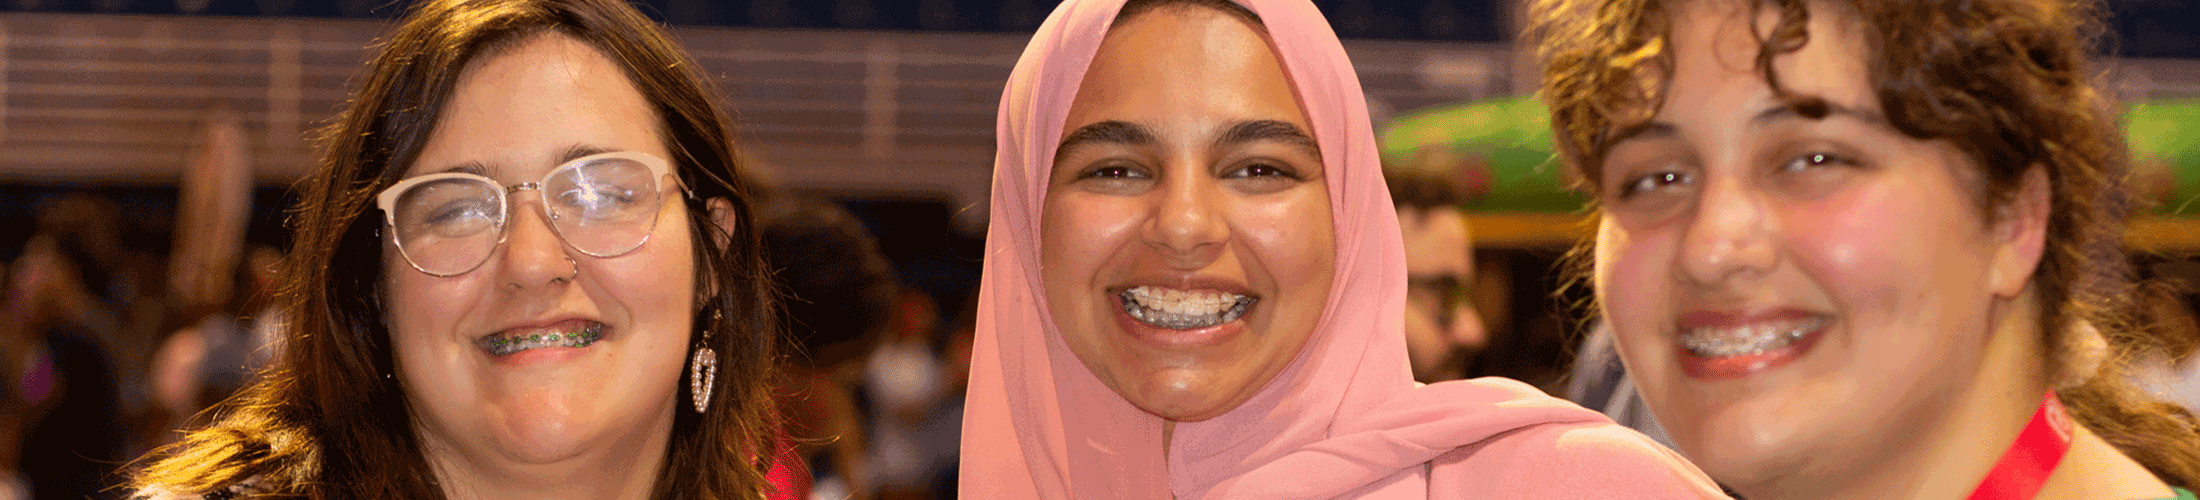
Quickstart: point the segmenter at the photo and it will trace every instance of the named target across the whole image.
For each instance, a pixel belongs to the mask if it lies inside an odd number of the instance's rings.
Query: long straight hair
[[[152,463],[135,476],[135,488],[190,494],[216,491],[245,482],[272,496],[323,499],[370,498],[444,498],[414,430],[414,419],[395,378],[384,299],[382,220],[371,213],[374,195],[399,180],[427,143],[463,71],[473,61],[505,51],[534,35],[566,36],[592,46],[619,66],[651,106],[681,182],[695,194],[686,200],[698,284],[690,346],[707,342],[719,356],[719,374],[706,415],[676,410],[664,470],[656,471],[655,498],[761,498],[779,431],[767,387],[781,348],[774,289],[767,278],[730,124],[714,98],[719,94],[661,28],[621,0],[430,0],[415,4],[400,27],[385,41],[348,108],[315,138],[323,154],[318,169],[299,183],[300,202],[289,218],[295,237],[279,299],[289,318],[286,348],[256,381],[216,409],[212,424],[145,458]],[[732,205],[730,233],[713,220],[706,200],[724,200]]]

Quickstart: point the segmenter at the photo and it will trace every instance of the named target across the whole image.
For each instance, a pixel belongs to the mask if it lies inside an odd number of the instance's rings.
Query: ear
[[[723,231],[719,233],[722,240],[718,242],[724,246],[730,241],[731,235],[738,230],[735,211],[730,201],[724,198],[712,198],[707,203],[709,219]]]
[[[1988,276],[1990,289],[1999,297],[2015,298],[2025,290],[2042,257],[2046,228],[2052,206],[2051,189],[2044,165],[2033,164],[2023,173],[2017,191],[2000,206],[1995,208],[1996,219],[1992,230],[1996,247]]]
[[[711,198],[706,203],[707,217],[721,231],[699,231],[706,237],[714,238],[718,247],[724,249],[730,246],[733,240],[732,235],[737,229],[736,212],[732,204],[726,198]],[[715,280],[705,280],[697,290],[699,303],[708,303],[712,297],[716,297],[721,293],[720,284]]]

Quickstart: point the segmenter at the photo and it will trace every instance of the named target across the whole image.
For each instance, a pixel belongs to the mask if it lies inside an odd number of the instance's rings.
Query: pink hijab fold
[[[1321,147],[1337,242],[1333,286],[1314,334],[1292,364],[1242,406],[1208,421],[1178,423],[1167,457],[1162,454],[1160,418],[1137,409],[1090,373],[1060,339],[1041,294],[1040,219],[1048,174],[1071,102],[1122,0],[1068,0],[1036,32],[1006,84],[997,122],[998,147],[963,438],[960,492],[964,498],[1516,498],[1519,492],[1497,489],[1473,476],[1506,473],[1508,463],[1582,467],[1581,456],[1503,456],[1507,453],[1571,453],[1564,443],[1618,436],[1619,446],[1590,447],[1608,454],[1629,482],[1666,477],[1702,492],[1716,492],[1693,467],[1646,440],[1618,429],[1607,418],[1514,381],[1490,378],[1417,387],[1411,378],[1402,334],[1406,274],[1399,226],[1383,179],[1361,87],[1340,43],[1319,11],[1305,0],[1239,0],[1259,15]],[[1431,470],[1459,485],[1457,491],[1430,492]]]

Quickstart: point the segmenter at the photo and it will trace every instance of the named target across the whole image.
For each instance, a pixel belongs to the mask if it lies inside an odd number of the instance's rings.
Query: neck
[[[2174,498],[2174,493],[2168,485],[2134,460],[2123,454],[2103,439],[2082,425],[2076,425],[2069,453],[2046,481],[2036,499],[2068,499],[2072,500],[2114,498]]]
[[[657,481],[658,472],[663,468],[670,440],[670,418],[661,432],[649,432],[641,439],[625,439],[607,449],[589,450],[560,460],[542,463],[516,463],[503,457],[483,457],[459,452],[430,443],[422,443],[446,498],[458,500],[531,499],[615,499],[640,500],[649,498]]]
[[[1169,447],[1172,441],[1174,428],[1177,422],[1175,420],[1163,419],[1162,430],[1162,441],[1164,464],[1168,456]]]

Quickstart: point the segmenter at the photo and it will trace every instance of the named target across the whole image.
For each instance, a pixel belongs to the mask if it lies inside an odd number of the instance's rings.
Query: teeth
[[[1202,328],[1234,321],[1243,315],[1257,299],[1249,296],[1215,291],[1196,290],[1192,291],[1150,286],[1140,286],[1122,292],[1121,299],[1126,312],[1135,319],[1152,325],[1179,330]]]
[[[588,322],[586,326],[578,329],[547,332],[537,331],[524,334],[502,334],[486,336],[476,341],[478,345],[493,356],[502,356],[533,349],[552,347],[586,347],[600,339],[605,327],[602,323]]]
[[[1732,327],[1706,327],[1693,329],[1680,336],[1680,341],[1684,348],[1699,356],[1710,357],[1726,357],[1758,354],[1784,347],[1825,326],[1828,320],[1818,315],[1805,318],[1764,322]]]

